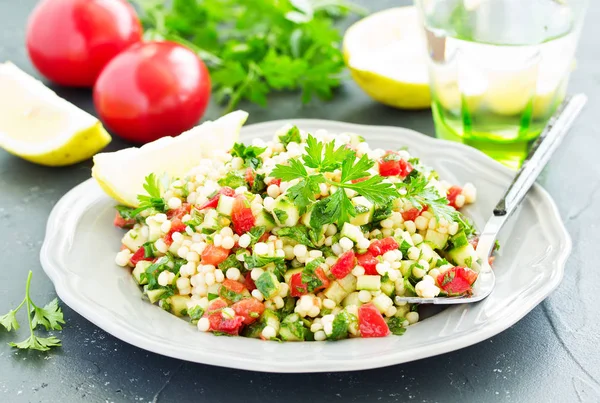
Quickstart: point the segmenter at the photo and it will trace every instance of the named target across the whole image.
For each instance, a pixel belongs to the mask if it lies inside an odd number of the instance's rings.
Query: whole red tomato
[[[209,102],[211,85],[208,71],[205,65],[193,51],[181,45],[170,42],[148,42],[134,45],[114,58],[101,73],[94,87],[94,102],[97,112],[108,128],[125,139],[135,143],[146,143],[164,136],[174,136],[194,126],[202,116]]]
[[[45,77],[61,85],[85,87],[91,87],[103,68],[112,58],[132,44],[140,41],[142,34],[141,25],[133,7],[124,0],[42,0],[30,15],[27,27],[26,39],[29,55],[34,65]]]

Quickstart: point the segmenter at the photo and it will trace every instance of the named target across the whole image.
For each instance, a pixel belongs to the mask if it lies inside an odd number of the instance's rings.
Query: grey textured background
[[[572,78],[571,91],[585,91],[591,97],[588,107],[547,168],[541,182],[555,199],[574,241],[574,251],[567,265],[564,282],[550,297],[514,326],[493,338],[462,350],[412,363],[364,372],[288,375],[264,374],[199,365],[159,356],[128,345],[107,334],[63,305],[67,325],[60,334],[64,347],[45,354],[14,351],[5,342],[26,337],[22,328],[17,335],[0,332],[0,402],[124,402],[129,401],[268,402],[272,401],[421,402],[471,401],[476,402],[578,402],[600,402],[600,316],[598,310],[600,295],[597,290],[600,205],[600,167],[598,160],[600,133],[597,116],[600,88],[600,66],[598,46],[600,3],[592,1],[580,45],[577,69]],[[66,168],[50,169],[29,163],[0,151],[0,312],[6,311],[20,303],[28,269],[34,270],[32,294],[35,301],[44,302],[55,297],[54,288],[41,269],[38,257],[47,217],[53,205],[68,189],[90,177],[90,161]],[[323,118],[360,123],[406,126],[433,135],[430,112],[402,112],[373,103],[352,82],[347,81],[332,102],[301,106],[297,95],[283,95],[271,98],[267,109],[242,104],[251,114],[250,123],[289,117]],[[24,45],[24,29],[27,16],[35,4],[34,0],[0,0],[0,60],[11,60],[30,74],[37,75],[27,57]],[[60,95],[93,113],[90,91],[55,88]],[[409,2],[362,0],[372,11]],[[108,149],[122,148],[127,145],[116,137]],[[205,117],[217,117],[220,110],[212,105]]]

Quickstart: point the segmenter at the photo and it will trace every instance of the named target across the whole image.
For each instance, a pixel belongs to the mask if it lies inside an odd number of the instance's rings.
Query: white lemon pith
[[[73,164],[89,158],[104,147],[111,141],[111,137],[104,129],[98,119],[61,98],[43,84],[11,63],[0,63],[0,147],[13,154],[35,163],[50,166],[61,166]]]
[[[158,176],[165,173],[172,177],[184,175],[188,170],[197,165],[200,159],[211,157],[214,150],[229,150],[237,140],[242,126],[248,117],[248,113],[241,111],[234,111],[214,121],[208,121],[187,131],[176,137],[164,137],[138,148],[134,147],[110,153],[100,153],[93,157],[94,165],[92,169],[92,175],[107,194],[122,204],[134,207],[138,205],[137,195],[145,193],[143,187],[144,179],[149,173],[154,173]]]
[[[360,87],[374,99],[389,106],[406,109],[420,109],[429,108],[431,100],[427,67],[427,58],[425,41],[416,8],[411,6],[387,9],[373,14],[357,22],[348,29],[344,37],[343,48],[344,58],[353,78]]]

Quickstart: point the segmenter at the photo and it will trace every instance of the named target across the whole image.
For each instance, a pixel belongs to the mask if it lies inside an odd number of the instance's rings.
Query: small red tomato
[[[256,289],[256,286],[253,279],[251,277],[251,272],[249,271],[245,276],[245,281],[244,283],[246,287],[249,291],[254,291],[252,290]]]
[[[246,169],[245,176],[246,181],[250,187],[251,188],[254,186],[255,174],[254,170],[251,168],[249,167]]]
[[[206,247],[203,251],[201,255],[201,263],[205,265],[212,265],[216,266],[226,260],[229,255],[229,250],[219,247],[215,246],[211,244]]]
[[[166,245],[169,246],[173,243],[172,235],[176,232],[183,232],[186,230],[186,226],[178,217],[174,217],[171,221],[171,227],[168,233],[164,235],[163,240]]]
[[[342,279],[346,277],[352,270],[355,267],[356,261],[354,252],[351,250],[344,253],[330,269],[332,275],[338,279]]]
[[[117,227],[127,229],[132,228],[135,223],[136,223],[135,219],[126,219],[122,217],[119,213],[120,212],[116,212],[116,213],[113,224]]]
[[[308,285],[302,282],[302,273],[296,273],[291,276],[290,281],[290,295],[293,297],[299,297],[308,293]],[[325,274],[321,267],[315,268],[315,274],[320,281],[321,281],[321,285],[315,288],[312,292],[316,293],[320,290],[324,289],[328,287],[330,283],[330,281]]]
[[[172,42],[149,42],[133,45],[113,59],[101,73],[94,87],[94,102],[97,112],[108,127],[121,137],[135,143],[146,143],[164,136],[175,136],[194,126],[202,116],[209,102],[211,86],[207,68],[195,53],[186,47]]]
[[[256,321],[260,315],[264,312],[265,308],[264,304],[260,302],[254,298],[248,298],[239,301],[233,304],[231,308],[235,311],[236,315],[244,318],[243,323],[248,325]]]
[[[254,227],[255,223],[255,218],[250,207],[248,202],[243,195],[238,195],[235,199],[233,205],[231,216],[231,220],[233,224],[234,230],[236,234],[241,235],[249,231]]]
[[[207,208],[216,208],[218,205],[219,199],[221,195],[225,195],[231,197],[235,196],[235,191],[230,187],[225,186],[220,189],[214,197],[213,197],[199,208],[201,210]]]
[[[400,158],[398,154],[392,151],[385,154],[379,162],[379,172],[381,176],[397,176],[406,177],[413,169],[412,165],[408,162]]]
[[[404,220],[405,221],[415,221],[415,220],[420,214],[421,212],[422,211],[416,208],[413,208],[401,213]]]
[[[390,332],[388,326],[380,312],[373,303],[369,303],[360,306],[358,312],[359,329],[362,337],[364,338],[377,337],[386,337]]]
[[[244,317],[236,315],[232,318],[227,319],[223,317],[222,312],[225,307],[227,307],[227,303],[219,298],[210,303],[203,317],[208,317],[210,324],[209,331],[215,331],[222,332],[233,335],[237,335],[244,322]]]
[[[456,205],[456,197],[462,193],[462,188],[458,186],[452,186],[447,192],[447,198],[449,202],[449,205],[455,208],[455,209],[459,209]]]
[[[29,18],[26,31],[26,43],[28,52],[32,62],[42,75],[59,84],[68,86],[87,87],[93,86],[98,76],[107,63],[118,54],[133,44],[141,40],[142,32],[141,25],[133,7],[124,0],[43,0],[36,7]]]
[[[395,250],[399,248],[399,246],[395,239],[391,237],[387,237],[382,239],[374,240],[369,247],[368,250],[373,256],[380,256],[384,254],[389,251]]]
[[[473,291],[471,287],[477,278],[477,273],[469,268],[463,267],[453,267],[444,273],[438,274],[437,281],[441,289],[452,296],[469,294]]]
[[[131,264],[134,266],[136,266],[138,262],[143,261],[151,261],[154,259],[151,257],[146,258],[145,255],[145,251],[144,247],[140,247],[132,256],[130,260]]]
[[[364,268],[366,275],[377,275],[379,274],[376,269],[376,265],[380,262],[369,252],[365,253],[357,256],[357,261],[360,266]]]
[[[182,219],[185,215],[190,213],[192,205],[188,203],[183,203],[180,207],[176,209],[172,209],[168,210],[166,214],[168,219],[171,220],[174,218]]]

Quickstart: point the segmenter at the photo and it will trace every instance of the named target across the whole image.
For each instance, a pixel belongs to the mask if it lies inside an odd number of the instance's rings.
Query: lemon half
[[[153,172],[159,176],[166,173],[171,177],[179,177],[198,164],[201,158],[212,157],[213,150],[226,150],[231,148],[239,136],[240,129],[247,119],[248,113],[241,111],[234,111],[214,121],[208,121],[187,131],[176,137],[164,137],[145,145],[140,148],[134,147],[108,153],[101,153],[94,156],[93,161],[92,175],[107,194],[122,204],[134,207],[138,206],[137,195],[144,194],[143,184],[146,176]]]
[[[420,109],[429,108],[431,101],[427,65],[426,43],[416,7],[411,6],[387,9],[373,14],[357,22],[346,31],[343,43],[343,51],[344,59],[356,83],[369,95],[374,99],[389,106],[406,109]]]
[[[60,166],[73,164],[89,158],[108,144],[112,139],[96,118],[60,97],[41,82],[27,74],[11,63],[0,63],[0,147],[13,154],[35,163],[50,166]]]

